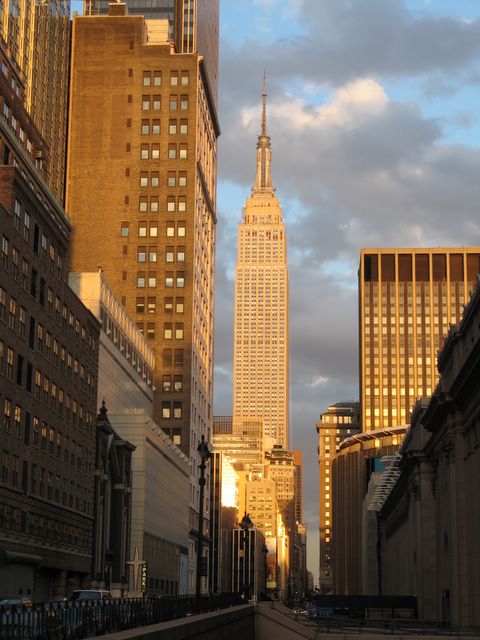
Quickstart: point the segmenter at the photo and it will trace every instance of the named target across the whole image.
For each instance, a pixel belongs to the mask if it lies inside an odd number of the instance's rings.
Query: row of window
[[[167,159],[188,159],[188,143],[169,143],[168,146]],[[143,142],[140,146],[140,158],[143,160],[151,159],[156,160],[160,160],[160,144],[156,143],[149,144]]]
[[[141,122],[141,135],[160,135],[161,131],[161,122],[159,118],[150,119],[144,118]],[[169,119],[168,130],[169,135],[174,135],[178,134],[185,135],[188,133],[188,119],[177,119],[173,118]]]
[[[145,212],[149,211],[155,213],[159,211],[159,196],[139,196],[139,212]],[[184,196],[177,197],[173,196],[168,196],[166,202],[166,208],[168,212],[185,212],[187,208],[186,205],[186,197]]]
[[[149,187],[153,187],[155,188],[159,186],[159,171],[154,171],[152,172],[140,171],[139,186],[142,188]],[[167,175],[167,187],[174,187],[178,185],[180,187],[187,187],[187,173],[184,171],[177,172],[169,171]]]
[[[166,221],[165,232],[166,237],[179,237],[183,238],[186,237],[186,221]],[[141,221],[137,223],[137,231],[138,237],[158,237],[158,221],[153,221],[149,222],[145,221]],[[126,221],[122,221],[120,227],[120,233],[121,237],[129,237],[130,233],[130,222]]]
[[[170,111],[174,111],[178,109],[183,110],[189,110],[189,97],[186,93],[181,95],[175,94],[170,94],[168,100],[168,107]],[[161,110],[161,96],[157,94],[155,95],[142,95],[142,110],[145,111],[151,111],[149,110],[157,111]]]
[[[183,70],[181,71],[170,71],[170,86],[189,86],[189,74],[188,70]],[[156,71],[143,71],[143,86],[147,87],[150,86],[162,86],[162,72],[158,70]]]
[[[156,272],[138,272],[136,277],[137,287],[140,288],[157,288],[158,277]],[[171,288],[175,287],[180,288],[185,288],[185,272],[181,271],[175,272],[166,272],[165,275],[164,286],[167,288]]]
[[[158,253],[157,246],[137,246],[137,261],[140,263],[148,262],[153,263],[157,263]],[[181,263],[185,262],[185,246],[180,246],[176,247],[168,246],[165,252],[165,263],[171,263],[176,262]]]

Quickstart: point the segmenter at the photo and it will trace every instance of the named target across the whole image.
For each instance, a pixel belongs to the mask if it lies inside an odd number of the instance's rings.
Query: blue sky
[[[236,258],[237,225],[253,179],[262,74],[266,70],[268,81],[268,128],[272,139],[273,175],[287,227],[290,280],[290,330],[292,447],[303,449],[305,465],[304,494],[305,518],[309,526],[309,568],[318,574],[318,486],[315,421],[330,403],[358,398],[357,291],[356,273],[361,246],[479,245],[480,157],[480,2],[473,0],[221,0],[220,117],[222,135],[219,141],[215,413],[231,413],[233,322],[233,269]]]

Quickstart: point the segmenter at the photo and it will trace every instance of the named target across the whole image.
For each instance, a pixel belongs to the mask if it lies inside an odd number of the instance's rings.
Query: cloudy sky
[[[292,448],[304,450],[304,510],[309,529],[309,569],[318,574],[318,478],[315,422],[330,403],[358,398],[357,297],[356,274],[360,247],[390,246],[480,245],[480,118],[480,1],[472,0],[221,0],[221,53],[220,117],[222,132],[219,146],[215,414],[232,414],[233,275],[241,211],[254,177],[256,137],[259,131],[262,73],[266,70],[268,83],[268,128],[272,139],[273,177],[287,226],[290,287],[290,351],[291,371],[290,402]]]

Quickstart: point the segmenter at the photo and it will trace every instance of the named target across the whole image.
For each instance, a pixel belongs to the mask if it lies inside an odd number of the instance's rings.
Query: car
[[[83,590],[76,590],[69,596],[69,601],[81,601],[108,600],[112,599],[112,595],[108,590],[102,589],[87,589]]]

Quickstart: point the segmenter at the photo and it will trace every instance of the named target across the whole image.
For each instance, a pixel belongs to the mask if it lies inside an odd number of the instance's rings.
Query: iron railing
[[[0,640],[76,640],[118,631],[140,627],[238,605],[246,602],[237,594],[221,594],[213,596],[203,596],[196,598],[189,596],[171,596],[101,600],[91,600],[67,602],[55,602],[27,605],[0,606]]]

